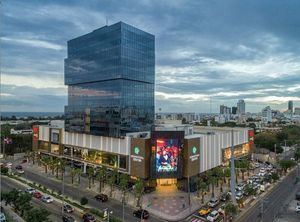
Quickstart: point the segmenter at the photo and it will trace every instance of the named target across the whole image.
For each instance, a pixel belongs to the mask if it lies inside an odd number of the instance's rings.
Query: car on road
[[[85,213],[85,215],[84,213],[82,217],[83,221],[84,222],[96,222],[96,220],[94,216],[88,213]]]
[[[43,196],[42,196],[41,200],[44,202],[49,203],[53,202],[53,200],[50,196],[46,195],[45,195]]]
[[[32,194],[37,191],[36,190],[36,189],[29,187],[30,188],[26,188],[25,191],[27,193]]]
[[[200,216],[204,216],[208,215],[211,211],[212,209],[208,206],[202,206],[198,212]]]
[[[133,212],[133,216],[138,218],[147,219],[149,218],[149,212],[147,210],[139,209],[134,211]]]
[[[64,212],[70,213],[74,212],[74,208],[70,205],[68,204],[64,204],[63,208]]]
[[[237,185],[237,187],[239,190],[243,190],[245,188],[246,184],[245,183],[241,183]]]
[[[71,216],[67,215],[63,215],[62,217],[62,221],[65,222],[76,222],[76,220]]]
[[[6,218],[5,214],[1,212],[0,215],[0,222],[6,222]]]
[[[223,216],[225,215],[225,204],[226,203],[222,204],[220,208],[218,210],[219,214]]]
[[[218,211],[215,210],[213,211],[207,216],[207,220],[211,222],[213,222],[217,221],[220,215]]]
[[[300,213],[300,205],[297,205],[295,209],[296,212],[299,213]]]
[[[43,195],[38,191],[36,191],[33,193],[33,197],[38,198],[36,199],[41,199]]]
[[[217,198],[211,198],[209,202],[208,201],[208,206],[213,208],[219,204],[219,199]]]
[[[17,173],[20,174],[24,174],[24,170],[17,170]]]
[[[12,163],[11,162],[7,162],[6,164],[5,162],[5,166],[9,168],[13,167],[12,166]]]
[[[97,194],[95,197],[96,200],[99,201],[104,202],[108,201],[108,196],[105,194],[104,194],[100,193],[102,194]]]

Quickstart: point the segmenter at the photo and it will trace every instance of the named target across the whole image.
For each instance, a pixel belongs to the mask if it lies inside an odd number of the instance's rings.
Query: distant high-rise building
[[[241,100],[238,101],[237,106],[237,113],[240,114],[245,114],[245,101],[241,99]]]
[[[231,108],[224,105],[221,105],[220,108],[220,114],[224,114],[222,115],[226,114],[224,115],[231,114]]]
[[[66,131],[71,132],[85,133],[94,135],[118,137],[123,136],[128,132],[135,132],[139,131],[150,130],[154,122],[154,93],[155,71],[155,36],[122,22],[119,22],[115,24],[97,29],[92,32],[68,41],[68,48],[67,57],[65,60],[65,83],[68,87],[68,104],[65,108],[65,125]]]
[[[232,107],[231,111],[233,115],[234,114],[237,114],[237,107]]]
[[[272,111],[270,107],[271,106],[269,106],[265,107],[262,111],[262,122],[266,123],[271,122],[272,122]]]
[[[288,109],[292,114],[293,112],[293,101],[288,101]]]
[[[300,107],[295,107],[294,114],[296,115],[300,115]]]

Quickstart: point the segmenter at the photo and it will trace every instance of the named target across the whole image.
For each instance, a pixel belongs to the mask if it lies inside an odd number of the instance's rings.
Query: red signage
[[[39,126],[34,126],[32,127],[33,133],[33,141],[36,142],[38,141],[39,137]]]

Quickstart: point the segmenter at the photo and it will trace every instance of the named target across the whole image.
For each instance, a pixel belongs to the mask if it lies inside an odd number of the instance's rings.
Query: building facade
[[[65,60],[65,83],[68,87],[68,104],[65,108],[65,128],[67,132],[85,133],[93,135],[119,137],[123,136],[127,133],[140,131],[149,130],[154,122],[154,92],[155,70],[155,36],[122,22],[109,26],[105,26],[85,35],[79,37],[68,41],[68,56]]]
[[[262,111],[262,122],[264,123],[268,123],[272,122],[272,111],[270,107],[271,106],[269,106],[265,107]]]
[[[246,113],[245,108],[245,101],[241,99],[241,100],[238,101],[237,106],[237,113],[240,114],[245,114]]]
[[[194,127],[182,125],[172,126],[165,126],[161,125],[152,131],[133,133],[129,133],[123,138],[108,137],[68,132],[61,128],[49,126],[35,126],[34,142],[33,147],[42,155],[49,155],[62,158],[81,166],[85,174],[87,166],[95,168],[104,166],[110,169],[116,169],[121,173],[125,173],[130,175],[132,179],[140,178],[144,180],[146,185],[163,189],[167,185],[171,185],[179,189],[185,189],[187,178],[191,179],[213,168],[228,163],[231,153],[230,147],[233,143],[235,149],[234,153],[236,158],[248,156],[252,151],[254,133],[252,129],[244,128],[236,128]],[[231,140],[231,135],[233,129],[234,141]]]
[[[288,101],[288,112],[289,110],[292,114],[293,112],[293,101]]]

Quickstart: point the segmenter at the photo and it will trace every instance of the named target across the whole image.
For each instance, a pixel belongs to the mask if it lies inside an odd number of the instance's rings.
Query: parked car
[[[95,197],[96,200],[99,201],[104,202],[108,201],[108,196],[105,194],[97,194]]]
[[[245,183],[241,183],[236,186],[241,190],[243,190],[245,188],[246,184]]]
[[[5,214],[1,212],[0,215],[0,222],[6,222],[6,218]]]
[[[217,220],[218,220],[218,219],[220,215],[218,211],[215,210],[213,211],[207,216],[207,220],[211,222],[213,222]]]
[[[202,206],[199,211],[200,212],[198,212],[200,216],[204,216],[208,215],[211,211],[212,209],[208,206]]]
[[[67,215],[63,215],[62,217],[62,221],[65,222],[76,222],[76,220],[71,216]]]
[[[299,213],[300,213],[300,206],[298,204],[295,209],[296,212]]]
[[[224,216],[225,214],[225,204],[226,203],[222,204],[220,208],[218,210],[219,214]]]
[[[70,213],[74,212],[74,208],[70,205],[68,204],[64,204],[63,209],[65,212]]]
[[[133,213],[133,216],[138,218],[147,219],[149,218],[149,212],[147,210],[139,209],[137,211],[136,209]]]
[[[243,193],[241,192],[237,192],[236,195],[236,200],[239,200],[243,198]]]
[[[266,187],[264,186],[266,185],[260,185],[260,191],[263,192],[264,192]]]
[[[39,192],[37,191],[36,190],[33,194],[34,197],[38,199],[42,198],[43,195]]]
[[[19,165],[14,168],[17,170],[23,170],[23,167],[20,165]]]
[[[82,216],[83,222],[96,222],[96,220],[94,216],[88,213],[83,214],[83,218]]]
[[[33,188],[29,187],[30,188],[26,188],[25,191],[27,193],[32,194],[37,191]]]
[[[49,203],[53,202],[53,200],[50,196],[46,195],[43,195],[45,196],[41,196],[43,197],[41,198],[43,202]]]
[[[211,198],[209,202],[208,201],[208,206],[209,206],[213,208],[219,204],[219,199],[215,198]]]
[[[226,202],[230,197],[231,196],[227,193],[223,193],[220,197],[220,199],[222,202]]]

